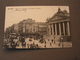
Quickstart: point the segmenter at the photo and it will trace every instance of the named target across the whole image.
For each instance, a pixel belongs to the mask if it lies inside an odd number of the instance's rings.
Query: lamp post
[[[63,47],[63,37],[61,37],[62,49]]]

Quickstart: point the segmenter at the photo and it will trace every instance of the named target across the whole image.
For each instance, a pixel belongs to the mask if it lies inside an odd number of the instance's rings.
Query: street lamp
[[[62,49],[63,47],[63,37],[61,37]]]

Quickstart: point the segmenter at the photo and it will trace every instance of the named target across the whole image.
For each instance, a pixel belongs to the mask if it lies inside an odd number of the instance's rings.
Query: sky
[[[10,26],[14,24],[16,24],[25,19],[31,18],[32,19],[36,21],[37,22],[46,22],[46,19],[52,17],[58,10],[58,8],[61,8],[61,10],[67,10],[69,13],[69,7],[67,6],[6,6],[5,11],[5,29]]]

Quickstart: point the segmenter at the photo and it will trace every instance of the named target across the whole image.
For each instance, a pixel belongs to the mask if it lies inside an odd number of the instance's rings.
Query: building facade
[[[58,40],[63,39],[64,41],[69,40],[70,40],[71,33],[69,32],[71,31],[70,28],[70,17],[69,13],[65,10],[62,11],[59,7],[57,14],[56,12],[55,15],[50,18],[47,20],[48,28],[47,30],[48,34],[47,33],[48,38],[46,39],[53,40]]]
[[[34,35],[38,36],[42,36],[45,35],[47,31],[47,27],[46,23],[42,22],[35,22],[35,20],[33,20],[29,18],[30,19],[26,19],[21,21],[17,24],[13,24],[13,25],[6,29],[7,33],[10,33],[8,35],[12,33],[15,33],[19,35],[28,36],[32,36],[30,35],[34,36],[32,35],[36,36]]]
[[[31,19],[29,19],[21,21],[18,25],[20,26],[18,26],[19,28],[19,32],[20,34],[25,33],[27,34],[30,33],[28,34],[33,33],[33,28],[35,21]]]

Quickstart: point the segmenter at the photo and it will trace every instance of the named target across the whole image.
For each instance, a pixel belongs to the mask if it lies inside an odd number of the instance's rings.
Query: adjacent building
[[[9,33],[9,34],[14,33],[25,36],[29,36],[27,37],[32,36],[42,36],[46,34],[47,32],[47,27],[46,23],[42,22],[35,22],[35,20],[33,20],[29,18],[30,19],[26,19],[22,21],[21,20],[18,24],[14,24],[5,30]]]

